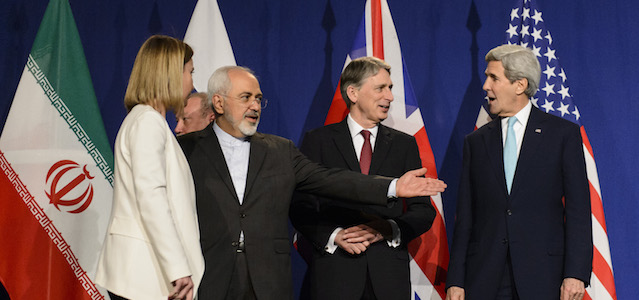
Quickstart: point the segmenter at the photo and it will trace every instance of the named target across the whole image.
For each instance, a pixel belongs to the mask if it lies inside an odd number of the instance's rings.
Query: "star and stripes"
[[[616,299],[616,293],[608,238],[599,182],[593,151],[581,121],[581,115],[574,101],[572,92],[569,86],[566,73],[559,61],[551,33],[546,27],[542,12],[532,0],[518,1],[518,5],[510,11],[510,20],[506,34],[506,43],[511,44],[518,44],[531,49],[539,60],[542,72],[538,91],[531,99],[532,103],[543,111],[563,118],[580,125],[587,171],[590,188],[594,248],[593,259],[593,271],[591,277],[591,285],[587,287],[584,299]],[[476,125],[476,129],[482,126],[490,120],[487,110],[486,104],[481,108]]]

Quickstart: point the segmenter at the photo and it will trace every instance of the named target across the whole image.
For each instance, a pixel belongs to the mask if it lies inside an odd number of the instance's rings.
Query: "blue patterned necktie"
[[[515,171],[517,162],[517,143],[515,134],[514,129],[514,125],[517,121],[517,118],[513,116],[509,118],[506,139],[503,154],[504,158],[504,169],[507,186],[509,194],[510,194],[511,189]]]

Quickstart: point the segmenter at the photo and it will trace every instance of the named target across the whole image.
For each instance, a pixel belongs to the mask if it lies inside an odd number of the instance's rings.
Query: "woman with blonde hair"
[[[192,78],[193,64],[192,60],[193,50],[185,43],[172,37],[156,35],[149,38],[141,47],[136,57],[125,96],[124,103],[128,113],[120,128],[115,141],[115,162],[113,206],[107,234],[98,264],[98,268],[95,282],[107,289],[112,299],[193,299],[203,274],[204,264],[199,242],[199,231],[196,211],[193,179],[185,157],[166,121],[166,111],[181,112],[184,101],[193,88]]]

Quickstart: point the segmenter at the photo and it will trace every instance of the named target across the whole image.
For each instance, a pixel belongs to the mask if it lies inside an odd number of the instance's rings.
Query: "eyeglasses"
[[[239,102],[246,106],[250,106],[254,103],[256,103],[260,105],[261,109],[265,109],[267,107],[268,101],[267,99],[262,97],[263,96],[253,96],[243,95],[239,97],[236,97],[227,95],[219,94],[224,97],[231,98],[239,100]]]

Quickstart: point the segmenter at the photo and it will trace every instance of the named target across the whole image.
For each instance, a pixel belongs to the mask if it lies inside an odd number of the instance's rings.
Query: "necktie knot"
[[[364,138],[365,141],[370,141],[370,136],[371,132],[367,130],[362,130],[361,133]]]
[[[508,126],[509,130],[512,128],[514,128],[514,124],[519,120],[514,116],[512,117],[510,117],[508,121]]]

